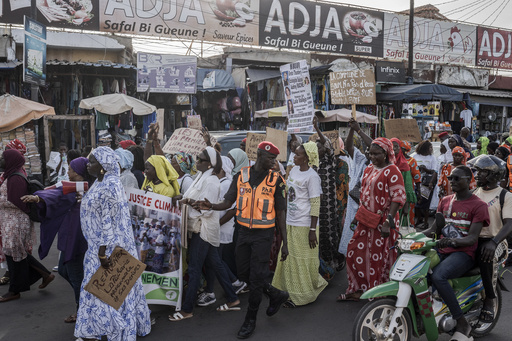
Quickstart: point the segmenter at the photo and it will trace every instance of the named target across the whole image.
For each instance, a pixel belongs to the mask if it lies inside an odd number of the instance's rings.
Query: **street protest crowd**
[[[264,295],[269,299],[266,316],[275,315],[281,307],[292,308],[313,303],[335,275],[346,269],[348,288],[335,299],[339,302],[358,301],[364,292],[389,280],[390,270],[397,257],[395,245],[401,231],[420,231],[433,236],[435,228],[427,224],[432,211],[441,212],[460,234],[459,238],[441,236],[438,251],[442,262],[433,269],[432,281],[457,322],[456,329],[461,341],[471,332],[448,282],[479,264],[486,293],[480,321],[493,321],[495,292],[492,277],[492,258],[498,245],[506,242],[512,230],[512,180],[511,137],[501,143],[496,136],[479,138],[476,151],[461,135],[441,133],[441,155],[436,159],[431,141],[425,139],[413,147],[410,142],[390,137],[370,138],[353,119],[346,139],[338,139],[339,155],[335,154],[332,142],[324,136],[315,117],[313,123],[318,139],[304,142],[299,136],[292,135],[288,145],[290,153],[285,166],[275,159],[281,152],[272,142],[264,141],[258,145],[256,161],[249,161],[245,141],[222,157],[219,144],[212,145],[208,130],[203,130],[205,146],[198,155],[164,153],[158,139],[158,125],[151,125],[144,148],[130,140],[81,151],[60,147],[60,157],[54,161],[55,185],[33,191],[34,183],[27,181],[24,165],[25,146],[17,140],[10,141],[0,160],[0,247],[0,263],[8,268],[0,282],[6,288],[0,297],[0,303],[13,302],[40,280],[39,289],[45,289],[56,277],[34,257],[36,243],[34,221],[40,221],[39,258],[45,258],[57,234],[60,254],[58,272],[73,287],[76,311],[64,320],[75,325],[75,337],[79,340],[134,340],[151,332],[152,320],[148,306],[149,297],[140,278],[136,280],[117,310],[85,289],[98,269],[113,267],[112,254],[118,246],[146,265],[146,270],[158,274],[180,272],[186,289],[180,307],[169,313],[169,320],[176,323],[193,317],[195,306],[218,305],[217,312],[241,311],[240,295],[248,294],[248,307],[236,337],[249,338],[255,331],[258,311]],[[142,214],[131,209],[128,202],[148,200],[131,189],[165,196],[181,208],[182,219],[165,219]],[[216,303],[215,278],[225,294],[225,302]]]

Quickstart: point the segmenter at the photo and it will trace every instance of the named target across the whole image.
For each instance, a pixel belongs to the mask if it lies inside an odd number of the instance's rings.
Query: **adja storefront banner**
[[[508,31],[482,27],[478,27],[478,45],[476,61],[477,66],[492,68],[512,69],[512,32]]]

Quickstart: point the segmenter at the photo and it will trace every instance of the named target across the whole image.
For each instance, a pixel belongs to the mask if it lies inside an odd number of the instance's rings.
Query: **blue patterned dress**
[[[74,334],[77,337],[101,339],[101,336],[106,335],[109,341],[136,341],[137,335],[146,336],[151,330],[150,311],[146,302],[142,283],[139,278],[118,311],[83,289],[89,281],[100,265],[98,253],[100,245],[106,245],[106,255],[110,256],[116,246],[120,246],[138,259],[132,230],[127,199],[119,178],[119,171],[115,166],[109,167],[105,162],[110,161],[110,148],[102,147],[94,150],[93,154],[106,171],[103,181],[96,181],[83,198],[80,215],[83,233],[88,243],[88,249],[85,255],[84,264],[84,278],[81,288],[79,306]],[[103,152],[108,154],[106,159]]]

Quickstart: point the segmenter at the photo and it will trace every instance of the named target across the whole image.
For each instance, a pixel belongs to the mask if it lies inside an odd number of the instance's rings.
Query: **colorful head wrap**
[[[101,146],[91,151],[92,154],[101,165],[105,172],[105,176],[110,175],[119,176],[120,174],[119,158],[115,152],[109,147]]]
[[[174,155],[174,157],[180,168],[183,173],[193,175],[197,173],[197,171],[194,159],[192,155],[183,152],[179,152]]]
[[[466,165],[467,160],[468,156],[468,154],[462,147],[458,146],[456,146],[451,150],[452,156],[456,153],[461,154],[463,157],[462,165]]]
[[[15,140],[11,140],[6,146],[6,149],[13,149],[18,150],[23,156],[27,152],[27,148],[26,147],[22,142],[17,139],[13,139]]]
[[[371,144],[375,144],[382,148],[386,153],[388,157],[388,161],[392,164],[395,164],[395,160],[396,158],[394,153],[393,146],[392,142],[388,139],[383,137],[381,137],[374,139]]]
[[[127,149],[129,146],[136,145],[136,143],[134,141],[130,140],[122,140],[124,141],[120,141],[119,144],[123,149]]]
[[[512,136],[510,136],[504,141],[508,142],[509,145],[512,145]]]
[[[302,145],[307,155],[309,160],[308,164],[310,165],[308,166],[319,166],[319,157],[318,148],[316,142],[309,142],[302,144]]]
[[[395,155],[395,160],[394,164],[398,167],[401,172],[405,172],[410,171],[410,167],[402,152],[400,148],[399,147],[399,152],[398,155]],[[393,138],[389,141],[396,143],[400,146],[401,145],[401,141],[397,138]]]
[[[120,148],[119,148],[115,150],[116,154],[119,156],[120,160],[120,165],[122,169],[132,170],[134,160],[134,156],[130,151]]]
[[[250,166],[249,165],[249,160],[247,155],[242,149],[238,148],[235,148],[231,150],[227,153],[234,159],[234,167],[231,174],[233,176],[239,172],[244,167]]]
[[[70,162],[70,166],[73,170],[75,172],[84,178],[88,177],[87,176],[87,165],[89,162],[88,158],[83,157],[78,157]]]
[[[487,152],[487,148],[490,142],[490,141],[487,137],[481,136],[478,141],[480,142],[481,146],[480,150],[478,151],[478,155],[481,155],[488,154]]]
[[[175,169],[174,169],[170,163],[164,156],[158,155],[152,155],[146,160],[156,169],[156,174],[158,179],[167,186],[172,186],[171,182],[176,181],[179,176]],[[143,188],[147,187],[148,182],[147,178],[146,178],[142,187]]]
[[[400,146],[403,150],[404,149],[407,153],[411,151],[412,147],[412,145],[407,141],[401,141]]]

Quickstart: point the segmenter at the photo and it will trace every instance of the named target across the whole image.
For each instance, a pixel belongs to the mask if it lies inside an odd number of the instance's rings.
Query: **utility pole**
[[[414,48],[413,44],[414,22],[414,0],[410,0],[409,26],[408,31],[409,31],[408,42],[409,46],[408,51],[408,71],[407,84],[413,84],[413,65],[414,57],[413,53]]]

